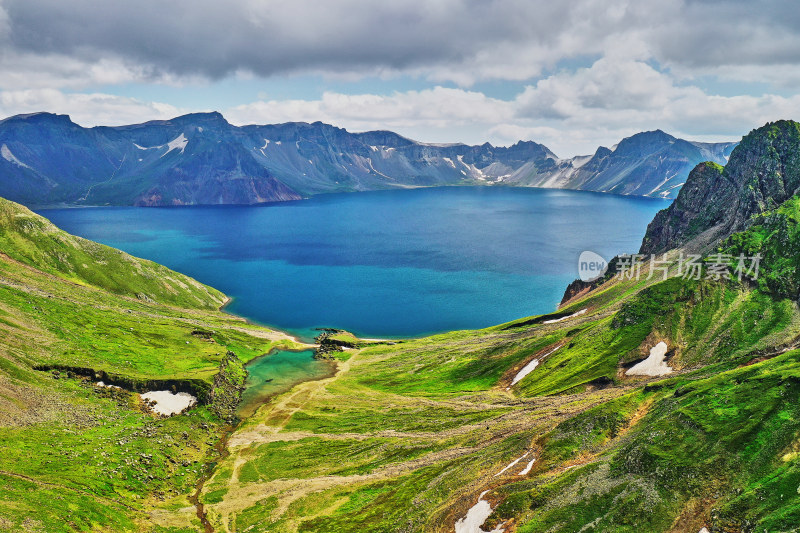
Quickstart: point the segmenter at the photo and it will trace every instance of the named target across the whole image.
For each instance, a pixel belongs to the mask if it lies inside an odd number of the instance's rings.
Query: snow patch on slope
[[[672,174],[668,174],[664,179],[664,180],[651,190],[647,195],[652,195],[658,191],[671,180],[677,177],[677,172],[673,172]],[[667,195],[670,188],[666,189]],[[665,191],[661,191],[662,195]]]
[[[469,509],[466,516],[455,522],[455,533],[486,533],[481,527],[486,520],[492,513],[492,508],[490,503],[483,499],[488,490],[481,493],[477,503]],[[499,526],[489,533],[503,533],[504,529]]]
[[[169,149],[160,157],[163,157],[172,151],[180,149],[181,154],[184,152],[185,148],[188,143],[188,139],[187,139],[182,132],[179,136],[170,142],[165,146]]]
[[[671,373],[674,370],[664,362],[668,348],[667,344],[662,341],[651,348],[650,353],[648,358],[638,363],[626,371],[626,375],[659,376]]]
[[[483,170],[482,170],[473,164],[464,163],[463,159],[464,155],[457,155],[457,159],[460,164],[467,169],[468,173],[461,169],[461,173],[472,178],[487,181],[487,177]],[[442,158],[451,163],[455,170],[456,166],[450,158]]]
[[[181,392],[174,394],[170,391],[151,391],[146,393],[140,394],[140,397],[149,404],[151,410],[163,416],[171,416],[180,413],[196,404],[197,398],[189,393]]]
[[[19,160],[9,149],[5,143],[0,148],[0,155],[6,160],[19,167],[31,169],[31,167]]]
[[[591,160],[593,156],[591,155],[587,155],[583,156],[576,156],[571,159],[572,167],[576,169],[584,166],[587,162]]]
[[[541,361],[559,349],[562,346],[560,345],[555,348],[549,352],[542,356],[532,360],[521,370],[517,374],[512,381],[511,386],[513,386],[523,379],[535,369]]]
[[[529,455],[530,452],[527,452],[521,456],[513,461],[505,467],[500,471],[494,475],[494,477],[498,477],[511,468],[512,468],[518,463]]]
[[[586,308],[570,315],[555,319],[547,320],[542,323],[545,324],[549,324],[561,322],[561,321],[570,319],[584,314],[587,312],[588,308]]]
[[[664,190],[661,194],[669,194],[669,192],[673,189],[683,186],[685,183],[686,182],[683,182],[676,184]]]
[[[517,474],[519,476],[527,475],[532,469],[533,466],[536,460],[534,456],[528,463],[524,469]]]

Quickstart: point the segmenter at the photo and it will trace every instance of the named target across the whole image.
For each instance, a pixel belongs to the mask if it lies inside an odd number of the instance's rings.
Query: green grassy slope
[[[223,294],[192,279],[153,262],[133,257],[120,251],[61,231],[44,218],[13,202],[0,198],[0,252],[26,265],[77,284],[96,287],[120,295],[188,308],[218,309],[224,302],[225,298]]]
[[[241,375],[241,362],[289,339],[213,310],[223,296],[179,275],[60,233],[40,218],[11,204],[5,204],[0,263],[0,442],[0,526],[10,530],[195,531],[201,526],[188,499],[207,462],[214,465],[198,497],[215,532],[449,532],[483,494],[494,510],[482,529],[501,527],[507,532],[696,532],[705,527],[714,532],[795,531],[800,520],[800,320],[797,261],[800,251],[800,197],[789,197],[782,204],[762,209],[715,251],[763,255],[759,280],[676,278],[678,252],[670,252],[672,278],[651,277],[645,266],[639,279],[611,279],[549,316],[530,317],[478,331],[461,331],[399,342],[366,342],[340,331],[331,337],[347,349],[328,353],[338,361],[336,376],[302,384],[270,400],[229,435],[226,454],[213,449],[224,429],[215,394],[227,349],[239,355],[231,375]],[[96,388],[85,380],[33,369],[43,367],[89,367],[141,386],[158,379],[184,380],[208,395],[209,404],[164,421],[139,411],[135,395]],[[666,343],[669,374],[649,377],[626,373],[659,343]],[[535,360],[538,366],[516,383],[513,378]],[[119,269],[111,278],[103,262]]]
[[[225,299],[221,293],[168,269],[64,233],[21,206],[0,199],[0,441],[0,531],[196,531],[200,524],[188,499],[207,462],[218,455],[214,448],[226,424],[222,418],[234,393],[213,380],[229,349],[243,362],[280,345],[291,346],[294,342],[285,335],[252,325],[216,310]],[[36,371],[41,367],[77,367],[106,372],[112,379],[143,388],[155,382],[186,383],[206,395],[207,404],[190,410],[187,414],[161,420],[143,412],[135,393],[95,387],[94,380],[66,372]],[[242,362],[227,365],[227,373],[234,381]]]
[[[800,336],[800,313],[794,301],[737,280],[646,279],[647,269],[641,280],[611,280],[554,316],[559,317],[585,309],[585,313],[548,325],[547,317],[525,319],[480,331],[456,332],[394,344],[375,344],[344,352],[336,378],[302,385],[272,401],[235,432],[230,442],[230,456],[220,463],[202,496],[218,531],[450,531],[483,491],[495,509],[484,530],[502,524],[506,531],[699,531],[703,526],[723,531],[789,531],[800,513],[796,462],[800,455],[800,413],[794,401],[800,381],[800,350],[792,349]],[[667,342],[671,373],[661,377],[632,377],[624,373],[659,341]],[[535,370],[512,387],[512,378],[532,358],[545,356]],[[504,467],[527,452],[525,459],[503,472]],[[765,276],[781,264],[763,264]],[[534,457],[529,473],[519,475]]]

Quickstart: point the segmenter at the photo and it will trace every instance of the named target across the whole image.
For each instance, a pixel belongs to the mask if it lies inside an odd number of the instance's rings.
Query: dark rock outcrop
[[[210,402],[212,398],[212,388],[208,382],[198,379],[151,379],[135,378],[114,373],[109,373],[104,370],[96,370],[91,368],[57,364],[39,365],[33,368],[38,371],[55,372],[54,377],[63,374],[67,377],[82,377],[100,381],[107,385],[117,386],[126,390],[141,393],[156,390],[167,390],[174,393],[183,392],[194,395],[200,403],[205,404]]]
[[[334,360],[336,352],[341,352],[346,348],[353,348],[356,344],[342,340],[333,338],[334,336],[345,332],[346,331],[333,328],[322,328],[322,332],[315,337],[315,341],[318,345],[314,352],[314,358],[320,360]]]
[[[212,387],[208,398],[210,409],[220,418],[231,424],[236,420],[236,411],[246,387],[247,371],[243,362],[232,351],[227,351],[225,356],[220,363],[218,372],[214,377]]]
[[[746,229],[755,216],[780,205],[797,193],[800,186],[800,124],[792,121],[778,121],[753,131],[745,137],[732,153],[729,161],[724,168],[712,163],[702,163],[693,170],[674,203],[668,208],[658,213],[649,225],[640,250],[644,254],[661,253],[674,248],[685,247],[691,251],[704,251],[736,232]]]
[[[605,280],[601,279],[588,282],[580,279],[576,279],[568,285],[560,302],[559,308],[574,298],[579,297],[587,293],[601,285]]]
[[[135,378],[115,373],[90,368],[56,364],[35,366],[33,370],[51,372],[55,379],[59,379],[62,374],[68,378],[81,377],[102,382],[106,385],[115,386],[125,390],[140,393],[156,390],[167,390],[173,393],[184,392],[194,395],[201,404],[207,405],[221,419],[232,424],[235,420],[235,412],[245,388],[247,372],[242,361],[233,352],[228,351],[221,361],[218,370],[211,383],[200,379],[151,379]]]
[[[620,257],[616,256],[609,261],[605,274],[596,279],[589,281],[584,281],[580,279],[576,279],[567,286],[559,304],[559,308],[563,306],[573,299],[578,298],[597,288],[610,279],[615,275],[618,269]]]
[[[640,251],[644,254],[661,253],[686,243],[693,238],[706,231],[712,231],[715,235],[723,233],[726,226],[724,222],[735,194],[735,185],[724,174],[722,166],[706,161],[696,166],[689,175],[687,181],[677,199],[667,208],[657,213],[653,220],[648,226]]]

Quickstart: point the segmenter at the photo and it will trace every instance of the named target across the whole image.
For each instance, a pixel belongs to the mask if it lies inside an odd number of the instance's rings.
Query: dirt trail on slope
[[[298,479],[279,479],[267,482],[258,482],[242,484],[230,484],[223,502],[214,505],[213,510],[225,517],[255,504],[268,496],[277,496],[278,506],[272,516],[280,516],[285,514],[291,504],[306,495],[336,487],[391,479],[412,471],[444,461],[451,460],[477,452],[482,448],[470,447],[468,448],[456,448],[430,453],[420,458],[402,463],[388,465],[368,474],[342,476],[330,475]],[[225,531],[230,531],[227,527],[228,520],[223,520]]]
[[[228,442],[230,477],[224,484],[228,491],[222,501],[208,506],[221,530],[230,532],[235,514],[271,496],[277,497],[277,508],[271,512],[272,517],[290,521],[290,528],[299,526],[299,520],[286,515],[291,505],[310,494],[334,488],[388,480],[440,462],[455,460],[479,453],[487,447],[509,437],[538,427],[543,430],[562,419],[583,411],[628,391],[629,387],[619,387],[576,394],[568,397],[556,397],[521,399],[499,394],[495,402],[448,398],[441,401],[428,398],[402,397],[403,402],[435,408],[446,407],[474,411],[478,406],[495,409],[508,408],[509,412],[492,418],[490,430],[486,422],[470,423],[439,431],[409,431],[379,430],[370,432],[314,433],[310,431],[284,431],[293,416],[316,400],[319,395],[329,394],[326,388],[348,372],[354,364],[359,364],[359,352],[355,352],[346,362],[340,362],[335,375],[321,380],[302,383],[277,398],[273,404],[266,405],[232,434]],[[415,459],[385,465],[365,474],[339,476],[326,474],[307,478],[275,479],[270,481],[243,483],[240,478],[241,470],[253,457],[250,448],[266,443],[277,442],[292,442],[307,438],[361,441],[375,437],[416,439],[433,441],[463,436],[483,430],[485,426],[488,432],[478,446],[464,445],[428,453]],[[214,485],[212,478],[208,486]]]

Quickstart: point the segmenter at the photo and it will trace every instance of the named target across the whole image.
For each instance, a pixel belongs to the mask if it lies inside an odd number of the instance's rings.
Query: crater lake
[[[228,310],[259,323],[274,326],[310,339],[318,327],[337,327],[367,337],[406,337],[459,329],[487,327],[526,316],[550,312],[557,306],[568,283],[578,277],[577,262],[581,251],[592,250],[607,259],[618,253],[636,253],[647,225],[657,211],[669,205],[663,200],[578,191],[488,187],[450,187],[320,195],[307,200],[254,206],[209,206],[162,208],[110,207],[47,209],[37,211],[65,230],[165,265],[219,289],[233,298]]]

